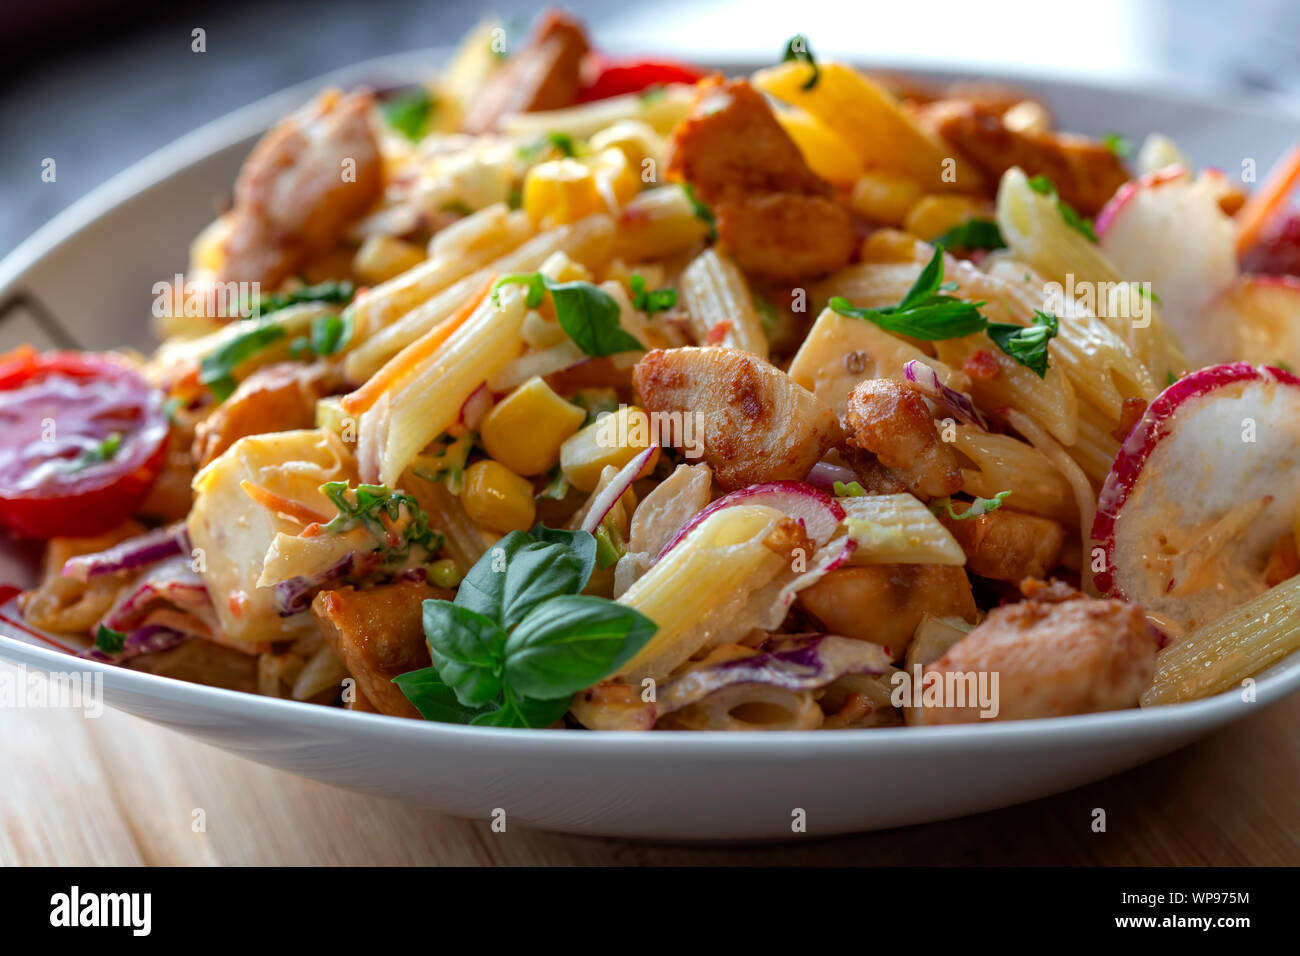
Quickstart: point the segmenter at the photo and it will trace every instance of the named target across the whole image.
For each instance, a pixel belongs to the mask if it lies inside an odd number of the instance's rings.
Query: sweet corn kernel
[[[561,445],[580,428],[585,418],[584,410],[562,399],[540,378],[535,376],[515,389],[492,408],[480,425],[480,440],[490,456],[521,475],[538,475],[551,468],[559,461]]]
[[[851,208],[868,220],[882,225],[893,226],[902,225],[909,210],[922,195],[921,185],[912,180],[882,172],[869,172],[858,179],[854,184],[850,199]]]
[[[620,209],[634,198],[640,191],[641,183],[638,173],[621,149],[611,148],[602,151],[588,158],[587,162],[593,169],[599,189],[607,205]]]
[[[846,186],[855,183],[862,171],[861,156],[842,137],[805,111],[795,108],[777,111],[776,117],[782,127],[795,143],[813,172],[834,183]]]
[[[606,209],[593,169],[576,160],[566,158],[539,163],[528,170],[523,187],[523,208],[534,223],[546,227],[570,223]]]
[[[918,240],[912,234],[891,228],[883,228],[873,232],[862,241],[860,252],[860,257],[863,262],[874,263],[908,262],[916,261]],[[923,254],[927,259],[932,250],[927,249]]]
[[[535,514],[534,492],[532,483],[496,461],[485,459],[471,465],[465,472],[464,483],[460,496],[462,505],[473,521],[493,531],[504,534],[514,530],[526,530],[533,525]]]
[[[969,197],[952,195],[926,195],[916,202],[908,211],[903,224],[906,231],[929,242],[951,228],[962,224],[972,218],[991,218],[994,212],[987,203]]]
[[[372,235],[365,239],[355,255],[352,264],[352,270],[359,279],[372,285],[380,283],[410,269],[424,260],[424,251],[419,247],[390,236]]]
[[[570,484],[582,491],[591,491],[598,485],[603,468],[609,466],[620,468],[650,445],[652,436],[648,417],[643,410],[635,406],[624,406],[616,411],[601,417],[566,440],[560,448],[560,467]],[[642,478],[652,470],[658,458],[657,451],[648,462]]]

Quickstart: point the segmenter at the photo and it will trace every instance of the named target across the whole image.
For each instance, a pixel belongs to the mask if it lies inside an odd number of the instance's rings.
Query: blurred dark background
[[[282,0],[170,3],[151,0],[0,0],[0,164],[5,186],[0,209],[0,257],[73,200],[140,158],[202,124],[287,86],[359,60],[394,52],[450,45],[483,16],[495,11],[512,34],[524,31],[543,3],[514,0],[394,0],[289,2]],[[865,63],[934,65],[1240,95],[1300,103],[1300,4],[1292,0],[1095,0],[1085,3],[1043,3],[1036,0],[930,0],[922,6],[874,0],[823,3],[816,0],[565,0],[564,5],[585,19],[603,49],[671,52],[684,59],[704,60],[713,51],[775,59],[788,35],[805,31],[818,52],[850,55]],[[57,182],[41,182],[41,160],[57,159]],[[193,29],[205,30],[206,53],[191,51]]]

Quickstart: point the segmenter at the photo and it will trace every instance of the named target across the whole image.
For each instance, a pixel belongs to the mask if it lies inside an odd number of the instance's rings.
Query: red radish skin
[[[1094,221],[1094,231],[1098,237],[1103,236],[1117,215],[1141,190],[1158,186],[1188,176],[1188,170],[1180,164],[1173,164],[1124,183],[1098,213]]]
[[[1100,493],[1097,513],[1091,531],[1091,538],[1104,550],[1105,570],[1094,573],[1094,582],[1100,594],[1130,601],[1140,600],[1140,596],[1128,594],[1116,579],[1117,559],[1117,523],[1152,454],[1176,430],[1179,407],[1189,400],[1209,397],[1215,392],[1230,386],[1255,382],[1263,384],[1274,383],[1300,388],[1300,377],[1282,369],[1238,363],[1209,367],[1187,376],[1171,385],[1152,401],[1123,444]]]

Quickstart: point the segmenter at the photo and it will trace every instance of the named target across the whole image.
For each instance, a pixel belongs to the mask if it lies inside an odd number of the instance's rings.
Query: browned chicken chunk
[[[896,660],[901,658],[923,616],[927,613],[935,617],[956,616],[973,623],[978,615],[969,580],[960,566],[915,564],[878,564],[835,569],[798,594],[798,604],[821,623],[829,633],[877,643],[886,647]]]
[[[758,482],[777,480],[801,480],[838,438],[839,428],[831,408],[770,364],[744,351],[715,347],[690,347],[648,352],[634,367],[634,383],[643,405],[650,412],[698,415],[702,428],[703,457],[712,468],[720,485],[728,491]]]
[[[922,113],[921,117],[942,138],[995,181],[1009,168],[1019,166],[1029,176],[1043,175],[1050,179],[1062,199],[1084,215],[1095,215],[1121,185],[1130,178],[1119,157],[1102,143],[1080,136],[1065,133],[1016,131],[1009,129],[997,111],[971,103],[953,100],[938,104]]]
[[[489,80],[470,108],[461,125],[465,132],[478,135],[495,129],[501,118],[512,113],[559,109],[573,104],[580,84],[581,64],[590,47],[582,25],[561,11],[549,10],[541,18],[528,45],[513,55],[504,68]]]
[[[280,363],[256,370],[244,380],[230,397],[196,425],[192,453],[196,467],[201,468],[215,459],[240,438],[250,435],[314,427],[316,401],[326,393],[326,374],[322,369],[295,363]]]
[[[1055,590],[1027,588],[1032,598],[992,610],[984,621],[925,669],[925,674],[979,674],[997,675],[997,714],[984,719],[1013,720],[1082,714],[1136,706],[1154,671],[1157,646],[1139,606],[1115,600],[1092,599],[1078,596],[1071,599]],[[979,706],[924,708],[925,724],[964,723],[980,721]]]
[[[920,394],[909,385],[889,379],[869,379],[860,383],[849,395],[844,423],[847,447],[873,453],[879,461],[913,493],[922,498],[942,497],[957,492],[962,484],[962,476],[954,451],[942,441],[929,408]]]
[[[328,90],[302,111],[286,118],[263,137],[243,164],[235,189],[231,231],[227,239],[218,280],[256,282],[273,289],[310,259],[329,251],[339,242],[348,226],[373,205],[382,192],[381,158],[369,120],[374,98],[366,91],[344,95]]]
[[[763,97],[745,81],[714,77],[699,84],[691,115],[677,126],[669,145],[667,178],[691,184],[697,196],[713,209],[721,242],[745,272],[775,281],[827,273],[847,263],[857,243],[848,211],[833,201],[833,188],[813,173]]]
[[[452,599],[453,593],[424,583],[404,581],[363,590],[348,587],[318,593],[312,603],[312,611],[327,642],[356,681],[359,690],[379,712],[392,716],[419,717],[419,713],[392,681],[394,677],[409,671],[430,666],[431,661],[422,626],[422,602],[427,599]]]
[[[1061,525],[1050,519],[1011,511],[1001,508],[981,516],[953,520],[944,512],[939,519],[954,536],[967,556],[967,570],[971,573],[996,580],[1017,583],[1026,578],[1042,578],[1058,563],[1065,536]],[[962,515],[971,507],[968,502],[951,502],[952,511]]]

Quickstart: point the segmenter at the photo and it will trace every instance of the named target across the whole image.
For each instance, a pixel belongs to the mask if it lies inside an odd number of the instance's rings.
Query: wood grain
[[[952,821],[851,837],[751,846],[680,846],[564,836],[515,828],[495,834],[485,821],[466,821],[336,789],[243,760],[111,709],[96,721],[69,710],[0,710],[4,770],[0,777],[0,861],[6,864],[333,865],[815,865],[870,864],[1297,865],[1300,859],[1300,694],[1184,750],[1121,776],[1033,803]],[[1092,832],[1092,811],[1106,809],[1107,832]],[[205,831],[193,828],[195,810],[203,810]]]

